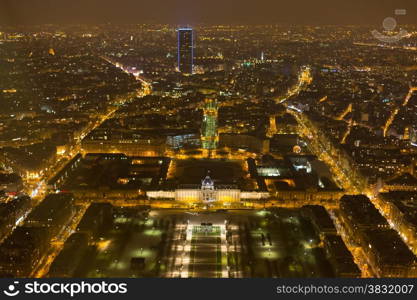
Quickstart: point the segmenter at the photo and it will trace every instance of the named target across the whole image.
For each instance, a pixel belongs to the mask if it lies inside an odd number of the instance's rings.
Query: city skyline
[[[0,276],[8,278],[375,278],[417,278],[417,25],[401,26],[404,16],[413,14],[409,8],[397,7],[376,26],[212,25],[127,24],[7,26],[0,30],[0,196]]]

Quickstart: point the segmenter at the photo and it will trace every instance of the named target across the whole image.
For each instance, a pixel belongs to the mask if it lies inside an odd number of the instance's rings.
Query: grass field
[[[217,278],[221,277],[222,266],[221,251],[221,237],[220,239],[221,230],[219,226],[194,226],[192,235],[190,259],[189,272],[189,277],[200,277]]]

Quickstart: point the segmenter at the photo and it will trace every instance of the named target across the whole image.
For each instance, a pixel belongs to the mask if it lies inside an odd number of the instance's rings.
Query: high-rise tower
[[[178,31],[178,67],[179,71],[185,74],[193,74],[194,54],[194,34],[193,29],[189,28],[179,28]]]

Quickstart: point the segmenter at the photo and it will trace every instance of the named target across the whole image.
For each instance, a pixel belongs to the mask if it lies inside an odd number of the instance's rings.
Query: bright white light
[[[288,108],[298,112],[301,113],[302,113],[302,110],[299,109],[293,106],[288,106]]]
[[[23,216],[21,217],[16,221],[15,225],[17,226],[23,221],[24,217]]]

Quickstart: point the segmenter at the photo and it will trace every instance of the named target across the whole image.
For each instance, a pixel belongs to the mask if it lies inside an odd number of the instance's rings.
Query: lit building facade
[[[110,153],[122,153],[128,156],[136,156],[155,157],[164,155],[166,148],[166,137],[161,136],[138,134],[137,135],[131,134],[125,135],[127,136],[120,135],[113,131],[108,134],[104,134],[100,132],[88,135],[84,140],[83,138],[81,145],[83,153],[101,153],[105,154]]]
[[[209,150],[216,149],[218,144],[219,139],[217,130],[218,126],[218,104],[216,100],[208,97],[205,101],[204,112],[202,127],[202,148]]]
[[[159,199],[169,199],[193,205],[194,204],[220,204],[226,206],[235,204],[243,200],[260,200],[269,197],[269,193],[265,192],[249,191],[241,191],[236,185],[215,185],[213,180],[208,176],[202,180],[201,185],[194,185],[180,186],[174,191],[147,191],[147,197],[152,200]]]
[[[201,186],[192,186],[184,187],[180,188],[175,191],[175,201],[186,202],[193,204],[205,204],[220,203],[226,205],[235,203],[241,201],[241,191],[236,186],[232,185],[221,185],[215,186],[214,181],[209,177],[211,176],[206,176],[202,181]]]

